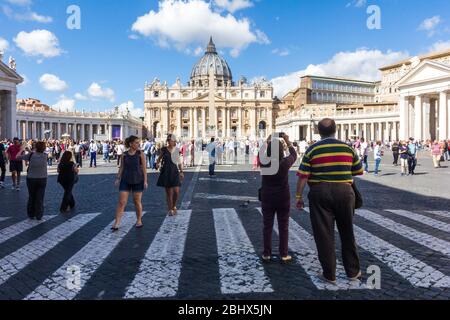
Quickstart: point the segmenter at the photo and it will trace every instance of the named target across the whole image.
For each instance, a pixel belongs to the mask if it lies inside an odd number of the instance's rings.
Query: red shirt
[[[10,159],[11,161],[15,161],[21,149],[21,145],[20,144],[18,145],[10,145],[7,150],[8,155],[9,153]]]

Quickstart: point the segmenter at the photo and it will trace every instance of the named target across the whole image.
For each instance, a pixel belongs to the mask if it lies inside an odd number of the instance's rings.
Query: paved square
[[[275,256],[273,263],[264,264],[260,257],[263,242],[261,209],[256,197],[261,175],[241,160],[217,167],[217,178],[209,178],[206,164],[188,170],[181,192],[180,211],[178,217],[166,217],[164,190],[156,187],[157,173],[150,173],[150,188],[144,195],[144,229],[134,229],[134,207],[130,201],[119,233],[110,233],[118,196],[113,184],[117,166],[102,163],[97,169],[84,168],[74,193],[77,203],[76,212],[66,215],[58,214],[62,193],[56,182],[55,169],[51,170],[45,201],[45,219],[41,222],[26,220],[27,191],[23,182],[20,193],[7,188],[0,190],[0,299],[237,299],[450,299],[450,192],[448,186],[450,170],[446,162],[441,169],[433,169],[430,156],[424,153],[420,158],[416,176],[401,177],[399,167],[392,166],[389,153],[384,157],[381,176],[365,175],[357,180],[364,198],[364,207],[355,214],[355,230],[363,271],[363,282],[353,282],[346,279],[342,264],[339,260],[337,285],[326,284],[317,277],[321,270],[311,229],[308,208],[301,212],[293,208],[291,214],[289,246],[295,261],[289,265],[280,264]],[[290,175],[291,192],[295,193],[296,178],[294,166]],[[380,270],[379,289],[373,289],[375,271]],[[274,235],[274,252],[278,251],[277,237]],[[339,235],[335,242],[340,252]]]

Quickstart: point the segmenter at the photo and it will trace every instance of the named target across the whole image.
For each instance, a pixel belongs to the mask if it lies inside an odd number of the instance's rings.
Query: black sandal
[[[119,227],[111,227],[111,229],[113,232],[117,232],[119,229]]]

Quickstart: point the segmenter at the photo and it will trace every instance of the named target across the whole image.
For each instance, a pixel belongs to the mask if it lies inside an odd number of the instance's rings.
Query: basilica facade
[[[206,139],[212,136],[224,139],[236,138],[237,139],[266,137],[274,131],[278,105],[274,96],[274,91],[272,85],[264,80],[251,84],[243,77],[236,83],[233,78],[232,72],[227,62],[217,52],[214,42],[211,38],[204,55],[194,66],[187,85],[182,85],[178,78],[173,87],[156,79],[151,83],[145,85],[145,124],[147,128],[149,137],[163,140],[167,134],[172,133],[181,139]]]

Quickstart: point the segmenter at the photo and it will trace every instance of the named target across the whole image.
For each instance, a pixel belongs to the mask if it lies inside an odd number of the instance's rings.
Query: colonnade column
[[[440,92],[439,101],[439,140],[444,140],[449,138],[449,134],[448,132],[450,124],[448,121],[449,121],[448,108],[448,100],[447,93],[445,92]]]

